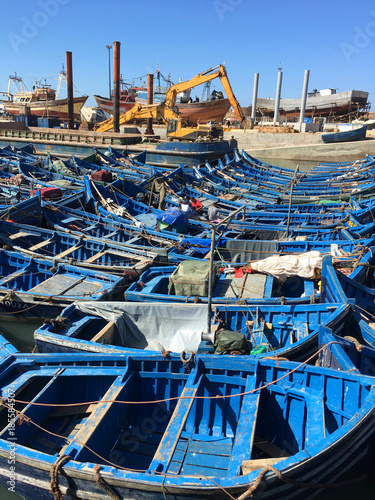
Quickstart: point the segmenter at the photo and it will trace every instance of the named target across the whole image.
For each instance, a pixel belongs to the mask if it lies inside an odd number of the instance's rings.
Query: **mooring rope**
[[[100,470],[103,468],[99,465],[97,463],[94,467],[94,477],[96,482],[99,486],[111,499],[116,500],[122,500],[122,497],[121,497],[110,488],[108,484],[100,474]]]
[[[50,493],[53,494],[55,500],[63,500],[64,497],[60,489],[59,484],[58,474],[60,469],[64,463],[71,459],[71,457],[66,455],[62,455],[62,456],[58,458],[56,462],[52,466],[50,472],[51,481],[50,484]]]

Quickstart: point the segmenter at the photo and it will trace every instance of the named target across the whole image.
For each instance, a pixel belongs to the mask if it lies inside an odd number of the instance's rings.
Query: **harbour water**
[[[347,485],[335,488],[331,488],[323,493],[318,494],[318,498],[322,500],[352,500],[357,498],[363,500],[369,500],[375,498],[375,480],[372,472],[375,466],[375,459],[367,473],[367,479]],[[35,345],[33,336],[34,330],[41,325],[42,321],[33,323],[25,322],[11,322],[0,320],[0,332],[22,352],[32,352]],[[262,161],[282,167],[289,168],[294,170],[298,163],[300,171],[309,171],[316,162],[310,161],[303,161],[281,160],[279,161],[263,159]],[[16,500],[22,498],[0,486],[0,500]],[[365,471],[358,471],[358,477],[363,475]],[[306,496],[312,491],[306,490]]]
[[[295,170],[298,165],[300,171],[305,172],[309,172],[313,166],[317,165],[317,161],[313,161],[301,160],[302,161],[293,160],[279,159],[281,160],[269,159],[265,158],[267,157],[257,158],[264,162],[281,167],[290,169]]]

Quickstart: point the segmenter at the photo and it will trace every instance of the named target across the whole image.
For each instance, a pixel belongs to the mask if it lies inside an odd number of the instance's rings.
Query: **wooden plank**
[[[185,473],[185,467],[192,466],[201,468],[208,467],[222,471],[222,475],[227,475],[227,472],[230,461],[230,457],[228,455],[224,456],[218,454],[214,455],[202,453],[191,452],[189,447],[186,454],[182,471],[182,473]]]
[[[14,240],[22,237],[29,236],[30,234],[30,233],[22,231],[20,231],[18,232],[13,234],[8,236],[8,237],[10,240]]]
[[[55,255],[54,259],[62,259],[64,258],[71,253],[72,253],[82,247],[82,244],[80,244],[70,248],[64,251],[59,254]]]
[[[115,331],[115,323],[110,321],[91,339],[91,342],[95,342],[103,344],[113,344],[114,335]]]
[[[0,285],[2,286],[21,276],[27,272],[29,272],[25,268],[18,272],[14,273],[13,273],[4,279],[0,281]]]
[[[61,455],[66,454],[73,453],[73,458],[77,458],[77,456],[84,446],[89,440],[107,413],[115,403],[111,402],[106,403],[100,403],[95,405],[95,409],[91,412],[90,416],[82,423],[81,421],[74,427],[67,438],[70,443],[65,444],[60,451]],[[130,379],[123,374],[115,379],[114,383],[111,385],[102,398],[105,401],[115,401],[124,388],[124,387],[129,380]],[[127,376],[129,373],[129,367],[126,368]]]
[[[307,409],[307,420],[306,445],[310,446],[320,441],[326,437],[325,419],[324,412],[324,401],[322,397],[318,398],[310,395],[306,397]]]
[[[88,263],[92,263],[99,259],[106,254],[106,250],[104,251],[98,252],[98,253],[92,256],[86,260],[81,263],[83,264]]]
[[[34,245],[28,249],[29,252],[33,252],[34,251],[42,248],[50,244],[52,240],[51,238],[48,239],[39,243],[35,245]]]
[[[232,442],[225,443],[221,443],[213,438],[213,441],[209,441],[205,442],[201,441],[190,441],[189,446],[189,452],[194,453],[203,453],[209,455],[211,454],[214,455],[231,456],[232,446]],[[179,443],[176,449],[180,449],[180,441]]]
[[[249,474],[255,470],[261,469],[266,466],[269,465],[274,465],[281,461],[289,457],[278,457],[278,458],[256,459],[242,461],[242,471],[243,475]]]
[[[156,470],[160,472],[166,471],[171,460],[173,454],[186,421],[198,389],[199,381],[196,385],[190,386],[186,384],[181,394],[180,398],[170,419],[168,425],[156,451],[155,455],[150,466],[149,470]],[[190,375],[195,378],[196,374],[195,370],[193,370]]]
[[[220,279],[215,290],[215,295],[228,298],[234,298],[238,297],[242,290],[242,298],[246,299],[249,298],[253,298],[260,299],[264,297],[266,280],[268,276],[259,274],[250,274],[246,279],[246,275],[240,278],[237,278],[233,275],[227,275],[224,279]],[[245,279],[247,280],[246,286],[242,289]]]
[[[256,426],[261,391],[257,391],[257,392],[244,395],[238,420],[235,438],[232,450],[232,456],[227,475],[231,477],[240,475],[242,462],[251,458]],[[245,392],[252,391],[255,387],[256,379],[256,375],[252,375],[247,378]]]

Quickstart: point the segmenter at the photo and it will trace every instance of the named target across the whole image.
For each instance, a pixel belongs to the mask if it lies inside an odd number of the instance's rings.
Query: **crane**
[[[189,80],[172,85],[166,92],[164,103],[142,106],[137,103],[132,109],[120,115],[119,120],[120,125],[135,119],[156,118],[161,118],[167,124],[170,131],[167,135],[178,138],[185,138],[195,131],[201,129],[202,133],[197,135],[207,134],[207,127],[188,127],[183,123],[176,110],[176,99],[178,94],[219,77],[239,122],[243,123],[245,119],[239,104],[235,97],[228,79],[225,67],[223,65],[219,65],[199,74]],[[99,124],[96,130],[101,132],[110,131],[113,127],[113,117]],[[169,121],[176,122],[172,125]]]

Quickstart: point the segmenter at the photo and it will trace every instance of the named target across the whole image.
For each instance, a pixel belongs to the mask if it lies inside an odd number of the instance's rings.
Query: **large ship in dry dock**
[[[22,78],[13,75],[9,77],[8,93],[7,91],[8,100],[3,100],[3,105],[6,112],[13,116],[22,115],[31,115],[43,118],[57,118],[61,120],[68,120],[68,98],[58,99],[58,92],[49,85],[45,84],[41,84],[34,86],[32,91],[25,91],[23,87]],[[82,107],[89,97],[85,95],[73,98],[73,113],[75,118],[79,114]],[[15,80],[21,84],[21,91],[10,94],[10,81]]]
[[[335,117],[346,116],[365,112],[369,108],[368,97],[368,92],[357,90],[353,90],[336,93],[336,89],[331,88],[318,91],[315,89],[307,95],[305,112],[305,116],[309,118],[318,117]],[[290,120],[294,118],[299,117],[301,108],[301,98],[293,98],[289,99],[280,99],[279,114]],[[261,115],[273,117],[275,109],[275,99],[271,98],[257,98],[257,108]]]

